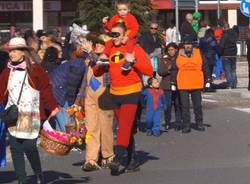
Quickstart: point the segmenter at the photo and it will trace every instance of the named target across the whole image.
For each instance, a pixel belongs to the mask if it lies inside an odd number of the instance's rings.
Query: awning
[[[152,3],[152,7],[155,9],[173,9],[172,2],[172,0],[152,0],[151,3]]]
[[[230,1],[220,1],[220,9],[239,9],[240,7],[240,2],[242,1],[232,0]],[[214,1],[199,1],[199,9],[202,10],[215,10],[217,9],[218,1],[216,0]]]
[[[152,6],[155,9],[174,9],[173,1],[171,0],[151,0]],[[199,9],[202,10],[216,10],[217,8],[218,1],[216,0],[207,0],[203,1],[199,1]],[[220,8],[223,9],[239,9],[240,7],[240,2],[242,1],[233,0],[227,1],[221,0],[220,3]]]

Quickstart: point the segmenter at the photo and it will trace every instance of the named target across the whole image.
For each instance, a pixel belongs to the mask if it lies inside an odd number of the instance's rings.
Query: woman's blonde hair
[[[34,61],[32,56],[30,52],[31,51],[26,50],[22,50],[24,53],[24,59],[26,63],[27,67],[28,72],[29,71],[32,71],[33,70],[32,63],[33,62],[37,62],[35,61]]]

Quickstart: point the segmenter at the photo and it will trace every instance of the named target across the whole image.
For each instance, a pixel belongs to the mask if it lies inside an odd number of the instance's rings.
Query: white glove
[[[175,85],[171,85],[171,89],[172,91],[176,91],[176,86]]]
[[[206,88],[210,88],[211,86],[211,85],[208,81],[205,85]]]

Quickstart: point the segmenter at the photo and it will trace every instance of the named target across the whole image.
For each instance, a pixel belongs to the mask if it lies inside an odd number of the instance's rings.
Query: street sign
[[[242,0],[240,6],[241,13],[247,17],[250,17],[250,0]]]

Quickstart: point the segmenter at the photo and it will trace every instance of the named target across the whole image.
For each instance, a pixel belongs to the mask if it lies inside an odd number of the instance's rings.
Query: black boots
[[[38,174],[35,175],[36,179],[36,184],[45,184],[45,182],[44,177],[42,173]]]
[[[203,123],[197,123],[196,131],[197,130],[202,132],[205,131],[205,127]],[[184,126],[183,130],[182,128],[182,133],[186,134],[187,133],[191,132],[191,127],[189,126]]]
[[[111,175],[113,176],[117,176],[125,172],[125,167],[122,166],[123,162],[124,159],[123,159],[126,154],[127,151],[125,147],[121,146],[120,147],[119,145],[115,147],[115,157],[113,161],[110,166],[111,171]]]
[[[129,146],[127,149],[128,153],[128,158],[127,163],[126,172],[132,172],[139,171],[139,168],[140,164],[138,158],[136,154],[135,145],[134,137],[132,135]]]

